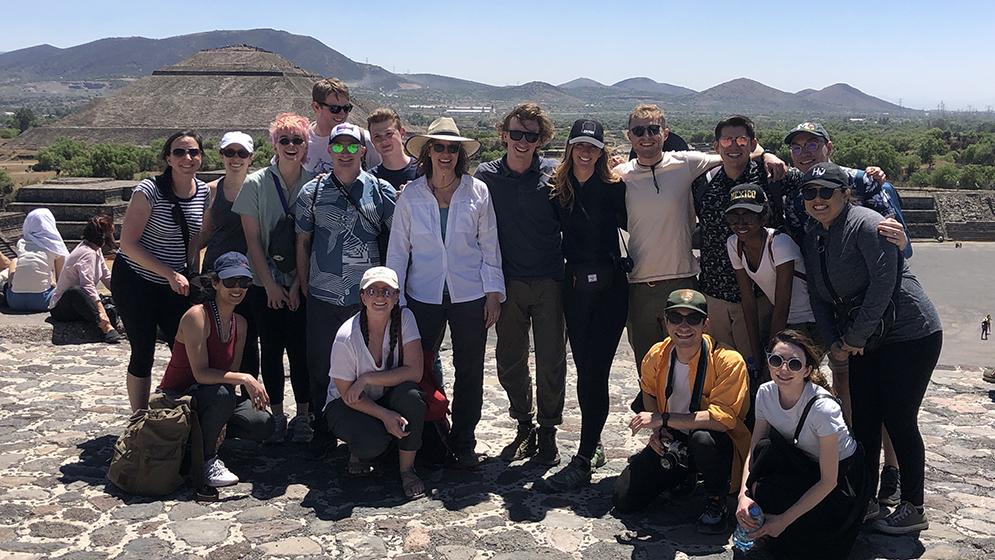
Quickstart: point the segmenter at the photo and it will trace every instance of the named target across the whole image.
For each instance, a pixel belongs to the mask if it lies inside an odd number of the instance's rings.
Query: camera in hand
[[[678,467],[688,468],[688,451],[685,444],[677,440],[673,440],[666,444],[664,453],[660,456],[660,464],[663,469],[669,470]]]

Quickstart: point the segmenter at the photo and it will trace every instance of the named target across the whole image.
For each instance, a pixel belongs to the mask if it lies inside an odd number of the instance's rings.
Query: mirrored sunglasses
[[[729,136],[726,136],[719,138],[718,143],[720,147],[724,148],[728,148],[732,146],[734,142],[737,146],[741,147],[745,147],[749,144],[750,140],[747,136],[741,136],[735,137]]]
[[[359,144],[350,144],[332,143],[330,148],[333,153],[340,154],[347,152],[350,154],[355,154],[359,152],[360,146]]]
[[[399,290],[391,288],[381,288],[369,287],[362,291],[368,296],[371,297],[381,297],[388,298],[393,296],[399,293]]]

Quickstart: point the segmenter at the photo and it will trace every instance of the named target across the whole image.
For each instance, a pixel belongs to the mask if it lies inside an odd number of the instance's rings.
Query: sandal
[[[373,468],[371,463],[366,461],[361,460],[351,454],[347,466],[347,474],[351,477],[363,478],[372,476],[373,472]]]
[[[425,487],[423,482],[413,470],[399,472],[402,486],[402,490],[405,496],[410,500],[415,500],[425,497]]]

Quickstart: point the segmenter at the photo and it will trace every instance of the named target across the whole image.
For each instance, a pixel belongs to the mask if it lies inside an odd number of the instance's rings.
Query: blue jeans
[[[54,286],[43,292],[37,293],[19,293],[13,292],[9,284],[5,288],[5,297],[9,308],[16,311],[44,312],[49,310],[49,302],[54,291]]]

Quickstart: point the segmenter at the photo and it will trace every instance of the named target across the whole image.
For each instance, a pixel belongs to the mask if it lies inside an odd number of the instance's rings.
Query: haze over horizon
[[[281,10],[259,0],[188,7],[173,4],[141,5],[115,0],[93,0],[82,4],[66,0],[47,1],[42,18],[37,4],[16,3],[3,7],[8,21],[20,22],[0,35],[0,53],[47,43],[63,49],[107,37],[137,36],[159,38],[220,29],[272,28],[313,37],[354,60],[375,64],[395,73],[432,73],[497,85],[514,85],[536,80],[558,84],[583,76],[609,85],[623,79],[642,76],[700,91],[742,76],[788,92],[845,82],[869,94],[907,107],[933,110],[942,102],[948,110],[995,108],[995,67],[988,44],[995,4],[974,0],[958,1],[956,10],[935,11],[934,3],[882,0],[874,3],[843,0],[821,6],[778,0],[747,7],[735,0],[721,0],[694,7],[685,2],[663,1],[652,7],[632,0],[619,0],[606,15],[607,3],[584,0],[540,3],[511,0],[499,4],[448,0],[402,5],[376,0],[358,4],[294,3]]]

